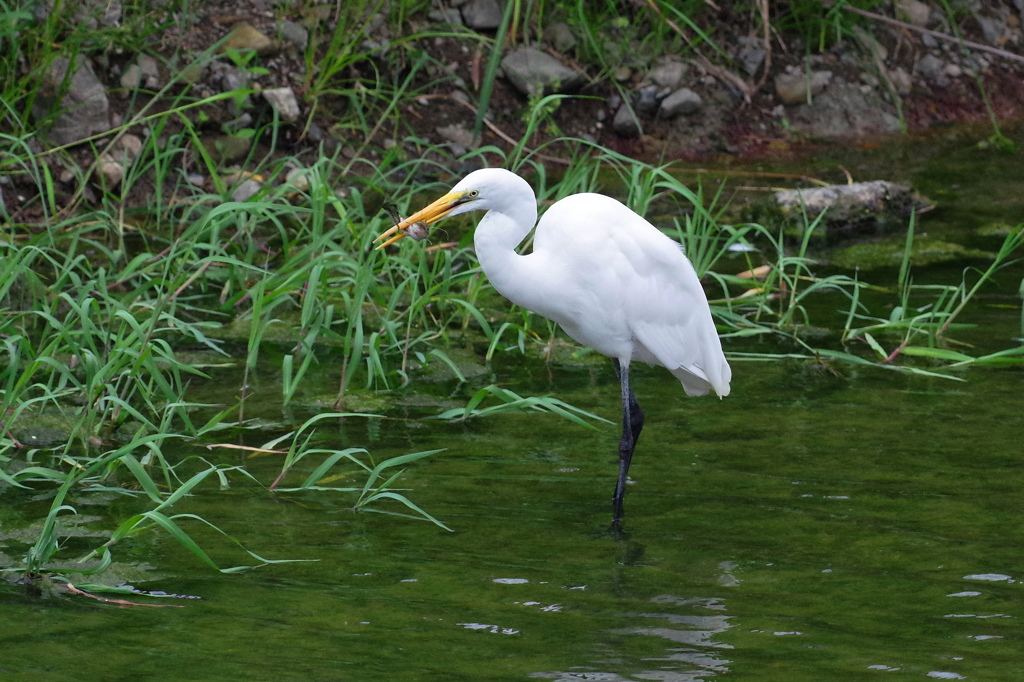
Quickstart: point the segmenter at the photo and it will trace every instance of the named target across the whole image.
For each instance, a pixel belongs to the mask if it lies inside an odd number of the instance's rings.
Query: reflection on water
[[[714,649],[731,649],[732,645],[713,639],[729,628],[729,617],[725,615],[701,615],[706,611],[724,612],[725,605],[717,598],[694,597],[690,598],[664,594],[652,598],[650,602],[664,608],[672,608],[671,612],[623,614],[622,620],[636,621],[635,625],[611,629],[610,634],[659,638],[669,643],[661,654],[645,657],[639,665],[652,667],[633,671],[631,678],[645,680],[661,680],[669,682],[691,682],[707,679],[728,670],[729,661],[718,654]],[[531,677],[558,680],[627,680],[616,673],[589,666],[579,666],[570,671],[533,673]],[[650,626],[645,620],[665,620],[663,625]]]

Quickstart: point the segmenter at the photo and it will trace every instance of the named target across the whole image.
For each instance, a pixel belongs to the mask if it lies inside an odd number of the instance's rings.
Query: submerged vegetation
[[[527,354],[550,359],[559,332],[547,321],[511,307],[487,284],[458,220],[444,226],[429,247],[408,243],[388,255],[373,250],[373,238],[391,224],[386,206],[407,214],[416,192],[438,190],[452,178],[446,168],[503,165],[530,178],[543,205],[578,191],[621,193],[628,204],[681,241],[705,282],[726,351],[733,360],[764,361],[794,358],[841,374],[846,366],[870,366],[956,380],[962,367],[1018,362],[1024,355],[1020,340],[1005,339],[1001,350],[975,354],[956,338],[978,293],[1024,252],[1022,226],[1011,227],[991,259],[950,283],[916,284],[911,258],[916,231],[911,221],[895,287],[879,287],[852,275],[831,273],[810,251],[812,228],[794,243],[783,226],[734,222],[722,193],[684,184],[671,165],[651,166],[581,139],[561,138],[530,148],[556,98],[540,98],[524,111],[527,132],[511,150],[487,146],[459,157],[411,138],[420,155],[375,148],[369,133],[358,150],[323,151],[317,158],[287,154],[276,118],[249,128],[253,150],[239,168],[226,166],[205,142],[197,112],[222,104],[228,95],[199,96],[173,83],[136,109],[107,138],[90,140],[88,158],[98,159],[130,131],[142,144],[117,184],[103,182],[67,148],[42,149],[29,118],[36,92],[26,85],[34,79],[10,55],[22,54],[46,67],[55,37],[67,37],[56,11],[42,22],[10,3],[0,4],[0,43],[5,49],[0,189],[25,195],[15,209],[0,202],[0,496],[29,491],[50,501],[35,540],[21,545],[3,538],[7,554],[20,553],[3,571],[14,579],[101,573],[111,565],[117,544],[148,529],[163,529],[207,565],[229,572],[249,566],[222,567],[190,534],[188,527],[217,525],[197,515],[172,509],[205,488],[251,485],[255,494],[286,494],[300,490],[350,495],[352,508],[408,515],[446,527],[395,485],[402,468],[434,452],[415,452],[383,460],[363,448],[332,449],[316,428],[330,422],[381,419],[362,407],[380,397],[372,410],[386,413],[392,397],[419,390],[418,379],[440,369],[450,373],[465,406],[419,414],[422,419],[470,419],[508,411],[544,410],[585,426],[600,418],[551,397],[520,395],[467,374],[458,354],[467,349],[483,362],[499,354]],[[412,76],[388,84],[351,75],[372,62],[334,33],[326,62],[309,55],[308,87],[311,102],[340,97],[350,104],[344,125],[368,132],[415,95]],[[89,544],[69,534],[77,502],[90,494],[133,498],[138,510]],[[280,474],[262,481],[245,464],[254,455],[281,457]],[[324,367],[337,388],[329,397],[314,396],[310,385]],[[345,466],[363,482],[338,488],[331,484]],[[176,456],[184,442],[206,446],[204,455]],[[260,189],[242,200],[234,191],[254,177]],[[216,405],[203,402],[213,383],[220,386]],[[426,65],[420,54],[406,63],[412,74]],[[275,437],[255,445],[254,436],[270,428]],[[274,562],[248,551],[256,565]],[[140,39],[120,32],[115,40]]]

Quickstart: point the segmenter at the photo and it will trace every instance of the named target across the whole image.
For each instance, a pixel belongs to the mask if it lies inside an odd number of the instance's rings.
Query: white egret
[[[687,395],[704,395],[712,388],[720,398],[729,394],[731,370],[724,356],[704,291],[693,267],[677,243],[614,198],[592,193],[575,194],[554,203],[537,224],[532,253],[520,255],[515,250],[535,226],[538,202],[530,185],[516,174],[502,169],[483,169],[470,173],[445,195],[376,238],[382,248],[404,237],[410,227],[419,225],[417,239],[422,233],[422,224],[431,225],[446,217],[477,210],[487,211],[475,230],[474,244],[481,267],[498,292],[517,305],[555,321],[573,339],[610,357],[620,380],[623,426],[619,449],[620,466],[614,497],[614,525],[618,527],[623,516],[623,498],[630,462],[645,419],[628,380],[630,363],[635,360],[663,366],[679,379]]]

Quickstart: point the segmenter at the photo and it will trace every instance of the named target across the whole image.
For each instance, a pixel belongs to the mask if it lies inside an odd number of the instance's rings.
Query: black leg
[[[614,498],[614,509],[613,526],[618,528],[624,515],[623,502],[627,477],[634,450],[644,423],[644,415],[630,386],[628,364],[623,366],[617,359],[613,359],[613,364],[620,379],[620,383],[623,417],[623,431],[619,446],[620,468]]]

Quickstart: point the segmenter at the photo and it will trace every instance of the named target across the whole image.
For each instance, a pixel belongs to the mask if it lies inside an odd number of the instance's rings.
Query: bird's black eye
[[[479,191],[474,189],[467,192],[466,195],[467,198],[474,198],[478,196],[479,192]]]

